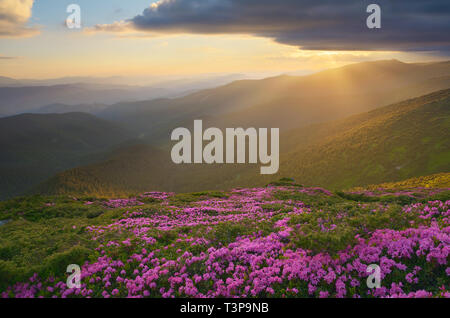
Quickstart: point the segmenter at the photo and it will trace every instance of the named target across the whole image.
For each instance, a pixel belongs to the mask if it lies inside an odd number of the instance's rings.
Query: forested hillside
[[[310,126],[302,129],[290,131],[281,136],[282,151],[279,177],[288,176],[294,177],[300,184],[324,186],[333,189],[342,189],[450,171],[450,90],[445,90],[371,111],[342,120]],[[96,193],[100,194],[131,193],[148,190],[181,191],[193,191],[223,189],[235,186],[248,186],[263,185],[271,181],[275,176],[260,176],[258,166],[240,165],[175,165],[170,160],[170,147],[162,150],[143,145],[138,148],[122,148],[110,160],[92,165],[63,172],[48,181],[36,190],[40,193]]]
[[[108,149],[123,142],[127,142],[132,136],[128,131],[114,124],[84,113],[70,113],[61,115],[49,114],[44,115],[30,114],[25,114],[0,119],[0,199],[20,194],[42,182],[56,173],[83,164],[87,164],[107,157]]]

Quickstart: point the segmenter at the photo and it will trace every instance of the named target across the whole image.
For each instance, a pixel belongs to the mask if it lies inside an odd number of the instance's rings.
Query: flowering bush
[[[89,207],[111,210],[98,221],[72,230],[88,236],[94,249],[81,267],[81,288],[67,288],[66,274],[55,269],[36,273],[26,280],[7,287],[0,294],[5,297],[258,297],[449,297],[450,200],[417,201],[404,205],[394,202],[361,202],[339,196],[323,189],[284,185],[271,185],[265,188],[236,189],[226,193],[200,193],[189,195],[177,195],[170,193],[147,193],[137,198],[128,199],[89,201]],[[374,263],[380,267],[381,287],[372,289],[367,286],[367,266]],[[391,193],[393,197],[405,193]],[[59,257],[68,263],[70,259]]]

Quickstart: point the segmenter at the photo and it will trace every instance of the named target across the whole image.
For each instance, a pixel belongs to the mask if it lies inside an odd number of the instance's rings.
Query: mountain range
[[[258,80],[239,80],[222,86],[202,90],[176,98],[165,98],[113,104],[101,103],[84,103],[69,105],[57,102],[34,109],[35,114],[24,114],[0,119],[0,132],[4,132],[0,145],[5,150],[0,156],[0,190],[3,198],[29,193],[75,193],[112,195],[151,190],[178,191],[193,191],[221,189],[237,186],[263,185],[280,177],[293,177],[300,183],[336,189],[394,181],[450,170],[449,115],[450,62],[426,63],[405,63],[395,60],[354,64],[305,76],[280,76]],[[180,166],[172,163],[170,157],[170,132],[177,127],[192,128],[194,119],[203,119],[205,127],[256,127],[281,128],[281,158],[280,171],[277,176],[260,176],[257,166],[239,165],[208,165]],[[73,90],[67,87],[67,94],[77,94]],[[22,98],[31,98],[26,93]]]
[[[171,99],[160,99],[131,103],[120,103],[107,107],[97,114],[101,118],[117,122],[154,143],[165,143],[170,132],[176,127],[191,127],[194,119],[202,119],[212,127],[276,127],[284,131],[315,123],[324,122],[371,110],[376,108],[450,87],[450,62],[419,64],[409,64],[394,60],[360,63],[305,76],[281,76],[259,80],[248,80],[236,81],[224,86],[200,91],[181,98]]]
[[[81,113],[70,113],[66,114],[50,114],[46,115],[30,114],[24,114],[0,119],[0,171],[0,199],[21,194],[27,189],[37,185],[54,174],[81,164],[87,164],[105,158],[108,149],[127,141],[133,137],[131,133],[120,127],[89,114]]]
[[[53,109],[57,113],[64,113],[78,111],[96,114],[108,105],[119,103],[148,100],[158,98],[184,96],[196,91],[226,84],[238,79],[251,77],[251,75],[239,74],[230,74],[228,75],[218,75],[200,76],[192,78],[164,79],[115,77],[107,78],[79,77],[72,77],[43,80],[34,80],[30,79],[20,80],[0,76],[0,117],[4,117],[28,112],[39,113],[50,113]]]
[[[398,180],[441,172],[450,172],[450,89],[394,104],[341,120],[308,126],[300,129],[288,131],[280,137],[283,144],[280,162],[280,172],[275,176],[260,176],[258,167],[247,165],[177,165],[170,163],[170,150],[156,150],[149,146],[142,145],[121,149],[106,161],[70,170],[57,175],[38,187],[37,192],[48,194],[59,194],[63,193],[111,195],[146,191],[150,189],[181,192],[225,189],[230,187],[264,185],[275,179],[283,177],[293,177],[298,183],[340,189]]]

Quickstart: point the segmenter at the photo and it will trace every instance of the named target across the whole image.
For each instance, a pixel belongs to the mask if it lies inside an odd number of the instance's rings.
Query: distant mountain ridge
[[[58,103],[48,105],[38,108],[31,113],[38,114],[63,114],[67,113],[80,112],[92,114],[95,114],[103,110],[109,106],[105,104],[88,104],[70,105]]]
[[[9,116],[24,113],[31,112],[47,105],[57,103],[70,105],[98,103],[111,104],[121,101],[145,100],[146,99],[160,97],[170,95],[166,91],[155,88],[121,87],[117,87],[82,84],[65,84],[67,85],[44,86],[14,87],[0,87],[0,115],[5,116]]]
[[[210,126],[223,127],[278,127],[285,131],[315,123],[324,122],[371,110],[375,108],[423,95],[439,90],[450,88],[450,62],[419,64],[409,64],[393,60],[360,63],[305,76],[281,76],[259,80],[246,80],[236,81],[224,86],[200,91],[181,98],[171,99],[161,99],[131,103],[115,104],[96,114],[102,118],[119,123],[152,141],[166,142],[168,133],[177,127],[192,125],[193,119],[204,119]]]
[[[2,156],[0,190],[5,189],[4,196],[21,194],[58,172],[58,176],[48,182],[55,191],[99,191],[111,193],[118,191],[144,192],[150,188],[169,191],[189,191],[259,185],[274,180],[260,175],[253,166],[176,166],[170,162],[170,132],[177,127],[192,128],[194,119],[202,119],[205,127],[277,127],[282,130],[280,176],[295,177],[303,183],[312,185],[321,184],[328,188],[340,188],[383,182],[448,171],[448,137],[446,95],[450,86],[450,62],[412,64],[391,60],[355,64],[306,76],[281,76],[258,80],[241,80],[219,87],[199,91],[180,98],[162,98],[149,101],[119,103],[109,106],[105,104],[51,104],[35,110],[43,113],[35,130],[22,129],[26,138],[13,143],[14,138],[5,141],[6,149]],[[70,111],[94,113],[84,121],[79,118],[77,126],[50,113],[65,113]],[[67,125],[69,135],[65,135],[65,128],[50,133],[46,129],[55,125],[58,117]],[[443,100],[439,107],[430,108],[428,100],[438,96]],[[61,135],[66,146],[47,142],[55,138],[54,133]],[[84,132],[100,137],[100,142],[95,145]],[[407,105],[397,114],[391,111],[399,105]],[[21,128],[29,126],[22,121],[16,126]],[[364,130],[371,126],[373,132],[369,135]],[[87,184],[90,177],[94,178],[93,185]],[[38,191],[47,191],[47,186],[43,185]],[[83,175],[83,181],[78,180],[77,174]],[[72,135],[74,126],[79,131]],[[74,168],[69,174],[62,172]],[[69,117],[80,117],[71,113]],[[414,129],[407,122],[415,124]],[[15,164],[11,158],[18,158]],[[432,92],[436,93],[419,98]],[[27,95],[20,98],[32,98]]]
[[[381,108],[341,120],[306,127],[284,133],[281,138],[282,148],[280,170],[279,175],[261,176],[257,167],[245,165],[222,165],[178,166],[170,163],[170,149],[155,152],[154,162],[151,147],[143,146],[138,151],[125,148],[106,161],[60,173],[43,184],[36,191],[40,193],[71,193],[78,194],[97,193],[109,195],[156,190],[186,192],[224,189],[237,186],[256,186],[266,184],[277,178],[286,177],[294,177],[298,183],[309,185],[318,185],[335,189],[341,189],[403,179],[442,172],[450,172],[450,89],[449,89]]]
[[[0,119],[0,199],[21,194],[58,172],[83,164],[87,164],[98,159],[103,159],[106,153],[102,153],[118,144],[129,141],[134,136],[121,127],[85,113],[70,113],[61,115],[52,114],[48,115],[24,114]]]
[[[10,116],[27,112],[49,112],[44,109],[58,105],[57,112],[88,111],[94,115],[103,109],[97,107],[99,103],[109,105],[117,103],[141,101],[162,98],[173,98],[187,95],[199,90],[224,85],[234,80],[246,78],[245,74],[229,74],[194,78],[158,80],[154,79],[149,82],[144,81],[138,84],[141,81],[118,77],[103,78],[87,77],[73,77],[42,80],[20,80],[0,76],[0,117]],[[77,105],[77,109],[72,108]]]

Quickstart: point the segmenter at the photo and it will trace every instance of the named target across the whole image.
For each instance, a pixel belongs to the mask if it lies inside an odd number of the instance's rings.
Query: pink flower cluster
[[[162,297],[322,297],[450,297],[449,285],[440,285],[425,291],[422,280],[424,271],[432,271],[433,275],[449,281],[450,227],[448,222],[450,202],[433,201],[426,204],[412,204],[403,208],[403,213],[417,213],[422,218],[430,221],[428,225],[415,227],[400,231],[388,229],[378,229],[365,238],[357,236],[357,243],[342,250],[336,256],[325,253],[315,254],[292,243],[293,235],[299,229],[290,223],[294,216],[314,212],[300,201],[290,200],[285,201],[273,200],[273,195],[278,191],[297,191],[311,195],[333,195],[325,190],[313,188],[270,187],[265,188],[233,190],[228,198],[207,198],[185,206],[176,206],[167,201],[171,194],[148,194],[163,200],[164,210],[150,213],[142,208],[124,213],[123,218],[105,226],[92,226],[88,229],[99,244],[97,250],[99,254],[97,261],[83,264],[81,289],[68,288],[64,278],[39,279],[36,274],[28,282],[15,284],[2,293],[3,297]],[[218,224],[238,223],[249,220],[257,224],[274,219],[273,230],[269,235],[261,231],[248,235],[236,237],[230,244],[219,245],[203,237],[193,237],[176,229],[202,227],[211,230]],[[370,289],[366,283],[369,274],[366,270],[370,264],[376,264],[380,267],[381,288]],[[160,235],[173,231],[177,236],[173,243],[161,246]],[[336,226],[319,219],[322,232],[333,231]],[[112,233],[127,239],[110,240]],[[388,207],[380,205],[383,212]]]

